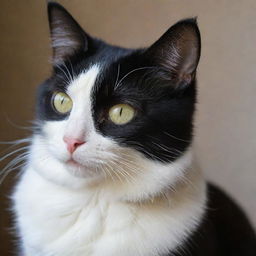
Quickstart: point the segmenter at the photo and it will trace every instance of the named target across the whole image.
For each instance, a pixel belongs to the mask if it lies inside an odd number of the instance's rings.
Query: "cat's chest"
[[[24,247],[27,252],[26,256],[84,256],[115,256],[119,255],[126,256],[158,256],[163,255],[166,251],[174,249],[178,244],[187,237],[189,228],[192,231],[195,227],[195,219],[191,219],[191,214],[195,216],[195,206],[188,202],[184,205],[177,201],[179,207],[173,207],[167,204],[140,206],[127,203],[108,200],[104,196],[96,194],[76,193],[64,190],[51,185],[40,178],[38,181],[35,175],[25,175],[17,187],[16,193],[14,195],[15,204],[19,226],[24,243]]]
[[[52,252],[56,252],[56,255],[90,255],[94,256],[102,255],[102,251],[105,251],[106,255],[119,255],[112,251],[119,251],[119,246],[125,247],[120,240],[126,241],[128,238],[132,236],[133,223],[136,222],[136,216],[132,213],[132,209],[129,209],[121,205],[117,205],[107,201],[99,203],[93,200],[86,203],[82,206],[72,206],[65,208],[57,209],[55,204],[52,205],[52,210],[55,206],[55,211],[50,214],[45,219],[42,215],[35,222],[39,223],[40,219],[44,223],[44,227],[41,233],[46,246],[43,248],[49,248],[48,250]]]
[[[134,224],[138,219],[134,209],[124,204],[110,201],[105,199],[100,200],[97,194],[91,195],[76,193],[70,193],[64,190],[59,190],[46,184],[42,187],[42,183],[36,185],[34,179],[34,184],[31,182],[29,187],[25,183],[19,185],[18,193],[16,193],[17,201],[16,207],[18,207],[22,236],[27,238],[29,246],[39,255],[80,255],[96,256],[103,255],[101,251],[105,251],[104,255],[119,255],[112,251],[119,251],[119,245],[124,247],[127,240],[133,236]]]

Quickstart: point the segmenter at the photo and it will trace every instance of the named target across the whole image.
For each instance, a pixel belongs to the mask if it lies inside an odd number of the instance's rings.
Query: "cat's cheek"
[[[68,121],[66,120],[62,120],[64,121],[50,121],[46,122],[43,128],[42,137],[42,141],[41,139],[42,146],[45,146],[52,156],[56,158],[61,161],[68,161],[70,157],[70,155],[68,151],[67,150],[66,145],[63,140],[63,139]]]
[[[49,182],[70,188],[78,189],[85,186],[88,180],[76,176],[72,174],[72,171],[67,170],[67,165],[63,162],[58,160],[57,158],[52,155],[42,140],[41,136],[36,135],[33,139],[33,143],[30,149],[30,156],[27,164],[32,170],[38,174],[44,179],[48,180]]]
[[[47,149],[53,157],[62,162],[66,162],[70,159],[70,155],[67,150],[64,144],[65,143],[57,143],[56,141],[56,143],[52,145],[47,144]]]
[[[94,139],[90,140],[87,144],[78,150],[73,154],[72,158],[76,160],[81,160],[77,163],[70,163],[71,159],[70,153],[67,150],[66,146],[61,137],[55,136],[51,136],[48,129],[48,133],[43,135],[38,135],[34,137],[33,142],[31,149],[30,160],[31,158],[30,164],[42,177],[56,184],[64,185],[69,184],[68,187],[77,187],[81,183],[94,181],[96,179],[98,180],[104,178],[103,173],[99,172],[99,169],[96,165],[95,161],[91,161],[98,156],[97,152],[97,148],[100,147],[99,144],[100,138],[97,136],[96,142]],[[81,181],[77,182],[79,178]]]

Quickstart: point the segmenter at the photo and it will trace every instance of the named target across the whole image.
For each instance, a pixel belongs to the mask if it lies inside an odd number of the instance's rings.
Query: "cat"
[[[203,256],[237,255],[249,256],[256,255],[256,243],[255,234],[249,221],[239,206],[217,187],[206,182],[193,157],[193,123],[196,100],[196,71],[200,57],[201,39],[197,22],[194,18],[182,20],[175,24],[154,43],[150,47],[141,49],[128,49],[110,45],[87,34],[70,14],[58,3],[48,2],[48,13],[53,53],[53,75],[39,86],[37,95],[36,116],[36,128],[32,137],[26,166],[12,196],[17,230],[20,240],[21,255],[30,256],[169,256],[180,255]]]

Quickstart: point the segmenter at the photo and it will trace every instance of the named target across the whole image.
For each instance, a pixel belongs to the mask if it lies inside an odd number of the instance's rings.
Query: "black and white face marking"
[[[52,41],[54,70],[52,76],[39,88],[37,106],[38,129],[34,134],[25,169],[14,195],[16,217],[22,240],[25,255],[82,255],[101,256],[102,252],[107,256],[119,255],[132,256],[164,255],[175,251],[197,227],[203,215],[205,198],[204,183],[198,170],[192,167],[191,151],[189,147],[192,136],[192,122],[195,98],[195,72],[199,57],[200,47],[200,38],[195,20],[183,21],[173,26],[155,43],[147,49],[130,50],[112,46],[91,37],[83,31],[76,21],[59,4],[49,3],[49,17]]]
[[[168,166],[179,160],[187,150],[192,140],[193,120],[193,114],[196,97],[195,74],[200,54],[200,36],[196,23],[193,19],[181,21],[173,26],[155,43],[150,48],[131,50],[109,45],[86,34],[65,9],[57,4],[51,3],[49,7],[49,17],[54,53],[53,57],[54,69],[53,76],[40,86],[38,93],[37,115],[40,125],[40,131],[36,139],[35,148],[40,148],[39,144],[44,145],[44,152],[59,169],[67,169],[77,177],[94,177],[103,172],[106,177],[118,169],[118,161],[125,161],[122,167],[127,175],[133,176],[146,167],[154,169],[158,166]],[[57,111],[53,103],[56,93],[65,94],[73,101],[69,111]],[[118,122],[110,114],[115,108],[119,108]],[[56,176],[60,179],[61,172]],[[124,165],[130,166],[127,170]]]
[[[144,56],[140,53],[136,53],[136,62],[132,62],[134,55],[125,57],[117,64],[112,64],[110,68],[102,74],[102,79],[100,79],[92,95],[93,101],[93,116],[96,129],[102,134],[115,140],[119,144],[125,147],[130,147],[136,149],[147,157],[156,161],[166,162],[170,162],[174,160],[182,154],[190,144],[192,136],[192,122],[195,98],[195,85],[193,84],[185,90],[177,90],[172,82],[163,80],[160,73],[157,68],[152,66],[143,64],[137,67],[137,60],[141,58],[140,62],[143,63]],[[118,104],[126,104],[132,107],[135,111],[135,116],[131,121],[123,125],[117,125],[110,120],[108,114],[111,107]],[[113,81],[119,72],[121,82],[117,82]],[[121,70],[123,66],[126,70]]]

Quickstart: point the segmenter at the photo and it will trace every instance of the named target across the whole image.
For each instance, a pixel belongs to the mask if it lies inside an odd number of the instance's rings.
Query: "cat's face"
[[[192,137],[192,126],[195,98],[195,73],[200,53],[200,36],[195,20],[186,20],[176,24],[170,29],[155,43],[147,49],[131,50],[111,46],[86,34],[68,13],[60,6],[56,4],[49,4],[49,16],[54,54],[54,71],[52,77],[40,86],[38,94],[37,113],[39,124],[39,128],[34,137],[30,160],[35,169],[45,178],[53,182],[72,187],[79,187],[90,184],[106,184],[113,187],[117,184],[127,188],[132,194],[137,195],[137,189],[142,194],[153,194],[159,192],[161,186],[166,186],[175,181],[182,173],[190,160],[188,150]]]

